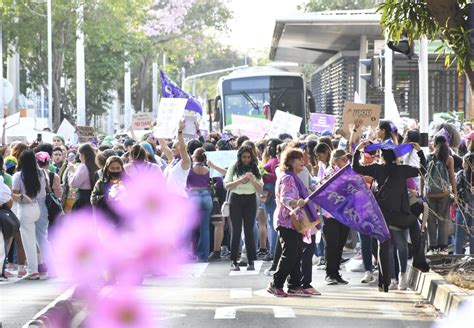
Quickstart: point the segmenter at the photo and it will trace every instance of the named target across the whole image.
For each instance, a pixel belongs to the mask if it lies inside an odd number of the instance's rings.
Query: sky
[[[233,12],[233,19],[228,23],[231,30],[228,37],[222,39],[223,42],[231,45],[236,49],[251,56],[270,49],[275,23],[275,18],[285,17],[294,14],[298,12],[296,6],[305,1],[297,0],[230,0],[229,7]]]

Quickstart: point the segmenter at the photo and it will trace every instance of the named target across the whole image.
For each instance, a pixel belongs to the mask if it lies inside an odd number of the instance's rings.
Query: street
[[[414,307],[416,303],[423,300],[420,296],[409,291],[391,291],[387,294],[378,292],[377,287],[361,284],[362,273],[342,273],[351,282],[347,285],[328,286],[324,284],[324,270],[313,270],[313,286],[323,294],[309,298],[292,297],[284,298],[277,298],[267,293],[265,289],[270,279],[262,273],[271,263],[256,261],[256,272],[246,272],[245,268],[239,272],[229,272],[229,261],[221,262],[188,264],[183,268],[183,272],[177,277],[162,279],[147,279],[139,290],[153,307],[156,326],[179,327],[285,327],[296,324],[300,327],[312,327],[316,324],[323,327],[430,327],[436,317],[436,310],[431,306]],[[2,285],[1,314],[4,328],[21,327],[39,311],[67,289],[53,280],[34,282],[21,281],[13,284]]]

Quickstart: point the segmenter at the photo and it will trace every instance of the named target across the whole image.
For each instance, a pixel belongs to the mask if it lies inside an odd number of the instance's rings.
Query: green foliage
[[[377,0],[310,0],[303,4],[298,6],[298,9],[307,12],[314,12],[332,10],[349,10],[364,9],[375,8],[378,2]]]
[[[439,54],[445,56],[445,66],[451,66],[455,61],[457,64],[457,68],[459,72],[463,71],[470,62],[470,35],[467,0],[458,0],[456,10],[449,14],[447,19],[438,15],[434,15],[428,4],[427,0],[414,1],[402,0],[388,0],[381,4],[378,10],[382,15],[381,24],[387,31],[388,38],[398,41],[404,32],[410,40],[415,40],[425,36],[429,39],[434,40],[440,39],[443,43],[437,50]],[[433,1],[432,6],[437,4]]]

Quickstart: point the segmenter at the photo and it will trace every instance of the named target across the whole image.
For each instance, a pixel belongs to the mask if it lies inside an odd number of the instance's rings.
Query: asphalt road
[[[347,285],[326,286],[324,282],[324,271],[313,269],[313,286],[323,294],[309,298],[290,297],[286,298],[277,298],[269,294],[265,290],[270,278],[264,275],[264,269],[270,266],[270,262],[256,262],[256,272],[246,272],[245,268],[238,273],[230,273],[228,261],[207,263],[187,264],[179,276],[162,279],[147,279],[139,290],[152,306],[157,327],[285,327],[401,327],[412,328],[431,327],[437,316],[435,309],[430,306],[416,307],[416,303],[422,300],[420,296],[410,291],[391,291],[387,294],[378,292],[377,286],[368,286],[359,282],[363,274],[342,272],[344,277],[351,282]],[[65,291],[67,287],[56,280],[44,281],[20,281],[8,284],[0,283],[0,320],[5,328],[20,327]]]

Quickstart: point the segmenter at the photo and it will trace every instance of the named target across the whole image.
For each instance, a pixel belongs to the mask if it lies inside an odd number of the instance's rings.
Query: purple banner
[[[389,240],[390,236],[389,231],[381,211],[376,201],[374,196],[361,176],[353,171],[350,165],[347,165],[326,181],[314,192],[309,197],[310,200],[321,207],[332,215],[338,221],[354,230],[374,237],[381,241]]]
[[[333,132],[335,123],[336,121],[336,116],[334,115],[323,114],[317,113],[311,113],[310,120],[309,131],[316,132],[322,132],[326,130]]]
[[[184,109],[188,110],[193,111],[202,115],[202,106],[195,98],[184,91],[172,82],[169,78],[164,72],[160,70],[160,74],[162,87],[162,96],[165,98],[182,98],[189,99]]]

